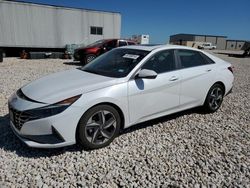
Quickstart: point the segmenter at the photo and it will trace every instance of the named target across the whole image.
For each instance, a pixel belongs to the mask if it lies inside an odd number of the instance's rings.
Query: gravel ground
[[[0,177],[0,187],[122,187],[218,187],[250,187],[250,181],[250,65],[250,58],[234,58],[220,55],[220,57],[233,63],[235,70],[235,84],[233,93],[225,97],[223,104],[219,111],[213,114],[203,114],[196,110],[190,110],[137,125],[125,131],[108,147],[92,151],[82,151],[75,146],[52,150],[45,150],[28,148],[16,138],[10,129],[8,119],[7,99],[16,89],[29,82],[46,74],[76,67],[80,65],[60,60],[22,60],[14,58],[5,58],[3,63],[0,63]]]

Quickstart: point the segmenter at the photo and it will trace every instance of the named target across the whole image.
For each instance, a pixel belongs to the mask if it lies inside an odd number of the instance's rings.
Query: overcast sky
[[[199,34],[226,35],[230,39],[235,39],[250,40],[250,0],[169,0],[171,1],[163,0],[128,0],[124,1],[120,0],[27,0],[30,2],[42,3],[49,4],[81,8],[85,8],[109,11],[113,11],[120,12],[122,16],[122,23],[121,34],[123,38],[128,37],[134,34],[150,34],[150,43],[167,43],[170,35],[180,33],[194,33]]]

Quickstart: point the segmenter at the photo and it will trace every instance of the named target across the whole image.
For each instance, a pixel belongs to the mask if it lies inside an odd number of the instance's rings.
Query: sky
[[[26,0],[30,2],[41,3],[56,5],[99,10],[120,12],[122,17],[121,34],[121,38],[128,38],[135,34],[150,34],[150,43],[159,44],[168,42],[170,35],[181,33],[221,35],[226,36],[230,39],[250,40],[250,0],[172,0],[168,1],[168,0],[116,0]]]

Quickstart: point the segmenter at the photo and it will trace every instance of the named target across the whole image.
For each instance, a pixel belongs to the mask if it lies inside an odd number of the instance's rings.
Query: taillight
[[[233,74],[233,68],[235,68],[231,66],[227,68],[229,69],[228,70],[232,72]]]

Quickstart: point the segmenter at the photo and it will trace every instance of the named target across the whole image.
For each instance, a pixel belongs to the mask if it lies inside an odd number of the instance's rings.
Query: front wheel
[[[224,90],[221,84],[214,84],[210,89],[207,95],[205,102],[203,106],[205,111],[211,113],[212,113],[218,110],[220,107],[222,103],[224,95]]]
[[[104,147],[109,145],[119,133],[120,128],[121,124],[121,119],[119,114],[116,109],[111,106],[107,105],[100,105],[92,108],[85,113],[82,117],[79,123],[77,132],[78,136],[78,143],[85,149],[96,149]]]
[[[87,64],[94,60],[96,57],[96,55],[92,54],[88,54],[90,55],[87,55],[85,59],[85,63]]]

